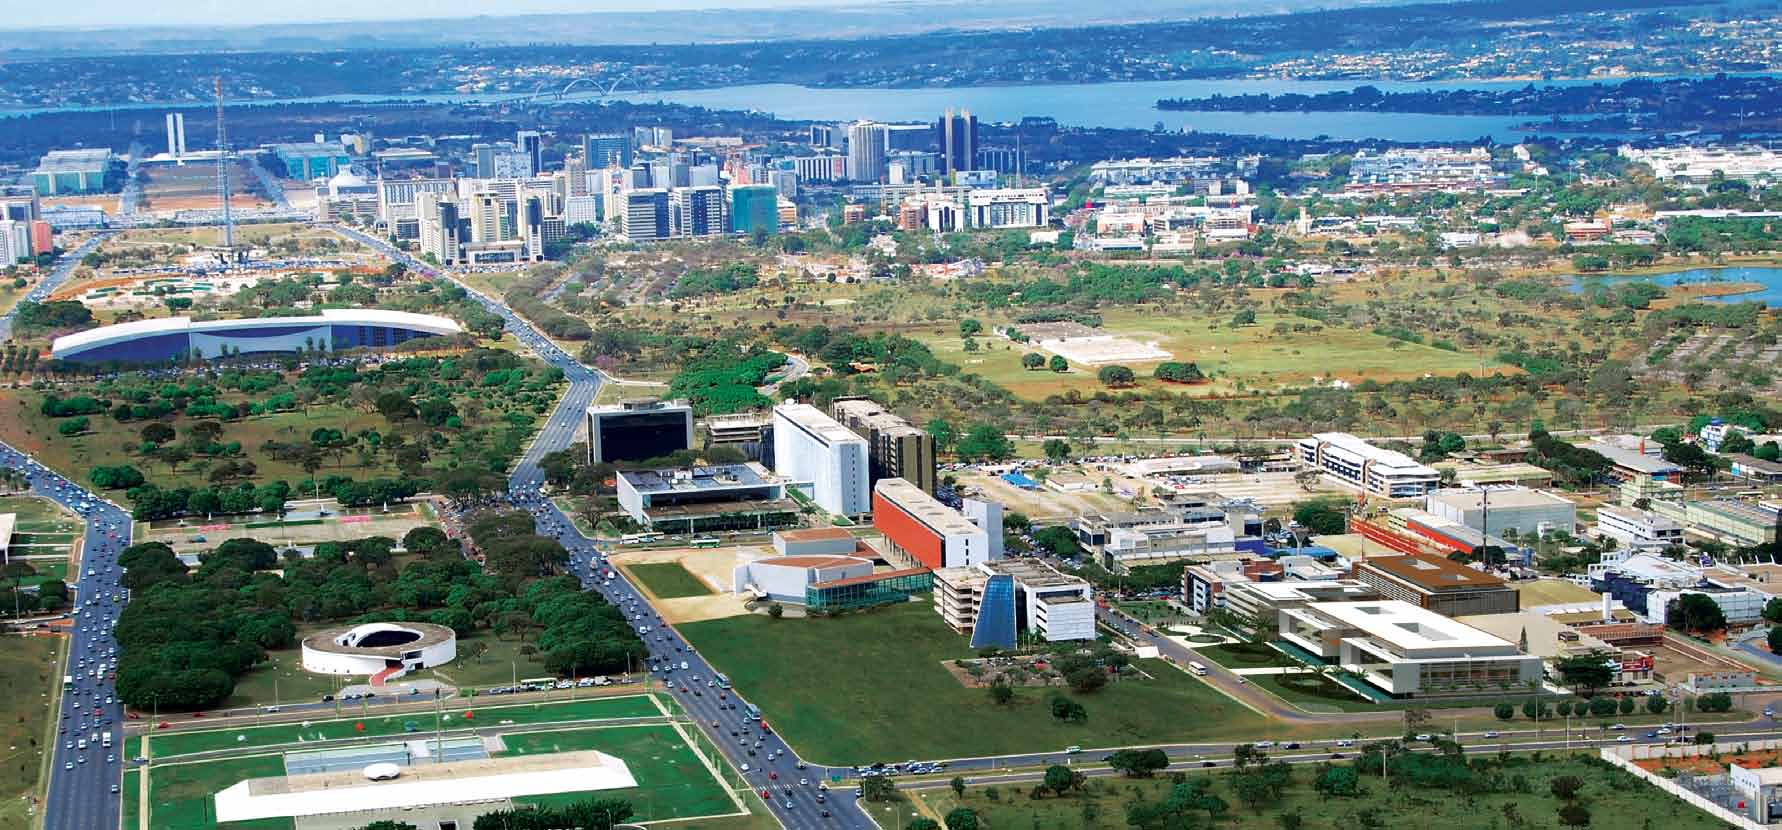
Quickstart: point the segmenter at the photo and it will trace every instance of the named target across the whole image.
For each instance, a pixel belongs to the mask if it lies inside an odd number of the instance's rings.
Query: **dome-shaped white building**
[[[366,675],[380,682],[414,670],[442,665],[454,660],[456,652],[456,634],[451,628],[432,624],[405,623],[369,623],[323,631],[304,639],[302,643],[302,666],[306,671],[332,675]]]

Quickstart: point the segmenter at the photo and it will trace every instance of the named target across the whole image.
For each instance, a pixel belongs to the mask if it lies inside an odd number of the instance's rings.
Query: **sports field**
[[[395,735],[411,732],[432,732],[435,728],[435,713],[418,709],[397,714],[302,723],[289,723],[265,726],[154,734],[148,742],[156,760],[217,750],[280,746],[319,741]],[[508,724],[547,723],[583,720],[661,716],[661,712],[647,696],[637,695],[624,697],[598,698],[560,703],[523,704],[503,706],[480,706],[465,710],[446,710],[442,727],[449,731]],[[351,713],[349,704],[342,711]]]
[[[657,597],[665,599],[711,595],[712,589],[677,562],[643,563],[624,565],[624,569],[639,580],[648,591]]]
[[[1259,734],[1265,727],[1263,718],[1161,661],[1139,661],[1136,667],[1153,677],[1122,680],[1092,694],[1071,696],[1087,709],[1087,721],[1073,725],[1052,718],[1048,704],[1054,689],[1019,689],[1011,705],[996,705],[985,690],[966,688],[943,668],[941,661],[973,655],[965,639],[947,628],[924,597],[918,602],[830,619],[778,620],[756,615],[682,624],[678,628],[717,668],[727,674],[741,694],[762,707],[768,720],[810,761],[834,765],[923,757],[947,757],[1163,742]]]
[[[620,791],[597,791],[515,799],[526,803],[555,804],[591,798],[620,796],[632,802],[640,820],[655,821],[733,813],[738,810],[724,788],[672,727],[661,725],[594,728],[504,735],[507,750],[500,755],[521,755],[592,750],[608,753],[625,761],[638,784],[636,789]]]

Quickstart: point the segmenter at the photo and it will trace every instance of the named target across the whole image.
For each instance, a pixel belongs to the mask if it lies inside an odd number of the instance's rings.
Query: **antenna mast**
[[[229,163],[230,157],[228,148],[224,112],[224,103],[223,90],[220,75],[214,79],[216,106],[217,138],[217,188],[222,210],[226,256],[232,261],[234,256],[233,223],[230,199]]]

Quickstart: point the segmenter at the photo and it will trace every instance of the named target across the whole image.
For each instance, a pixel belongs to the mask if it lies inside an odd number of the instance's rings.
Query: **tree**
[[[144,442],[158,447],[176,438],[176,432],[175,428],[159,421],[146,424],[140,429],[139,434]]]
[[[976,811],[967,807],[958,807],[945,814],[944,821],[947,830],[980,830],[981,824]]]
[[[947,420],[940,418],[934,418],[927,423],[926,430],[935,442],[937,451],[945,452],[951,449],[958,437],[956,428]]]
[[[1321,772],[1314,781],[1314,788],[1321,794],[1331,797],[1353,797],[1361,794],[1360,780],[1359,775],[1353,766],[1337,766],[1328,764],[1323,766]]]
[[[1762,618],[1766,621],[1778,624],[1782,624],[1782,597],[1776,597],[1769,600],[1765,605],[1762,611]]]
[[[1631,696],[1622,696],[1617,703],[1617,710],[1620,715],[1630,715],[1635,713],[1637,706],[1635,699]]]
[[[1108,680],[1107,672],[1101,667],[1096,665],[1089,665],[1070,671],[1066,676],[1067,682],[1072,691],[1082,694],[1092,693],[1101,689],[1107,684]]]
[[[1668,700],[1660,695],[1648,695],[1644,705],[1647,712],[1655,715],[1664,713],[1669,706]]]
[[[1205,376],[1195,362],[1165,362],[1158,365],[1153,371],[1153,375],[1156,379],[1169,382],[1190,384],[1205,381]]]
[[[961,337],[969,338],[981,332],[983,329],[981,322],[973,318],[963,318],[958,325]]]
[[[966,782],[962,776],[954,776],[949,782],[949,786],[954,793],[956,798],[963,798],[966,788]]]
[[[1068,767],[1061,765],[1052,765],[1045,770],[1043,781],[1045,787],[1061,797],[1073,786],[1074,778],[1072,770]]]
[[[1590,654],[1563,658],[1555,661],[1555,667],[1568,686],[1586,691],[1593,691],[1608,685],[1613,680],[1613,670],[1601,655]]]
[[[1347,515],[1340,500],[1324,499],[1316,499],[1300,503],[1294,508],[1293,519],[1314,535],[1332,535],[1345,533],[1347,529]]]
[[[1607,717],[1616,714],[1618,710],[1617,702],[1612,698],[1604,696],[1599,696],[1590,701],[1588,707],[1590,714],[1597,717]]]
[[[1515,712],[1514,705],[1504,702],[1495,705],[1493,710],[1494,716],[1500,720],[1508,721],[1514,717]]]
[[[1568,802],[1561,805],[1557,810],[1559,821],[1566,826],[1574,828],[1588,827],[1591,822],[1591,815],[1589,810],[1584,806],[1575,802]]]
[[[1230,324],[1232,328],[1236,328],[1256,324],[1257,320],[1256,312],[1252,309],[1241,309],[1233,317]]]
[[[1118,388],[1132,385],[1135,381],[1135,373],[1128,367],[1121,365],[1109,365],[1101,368],[1097,373],[1098,379],[1103,385]]]
[[[1038,370],[1044,368],[1046,363],[1046,359],[1044,355],[1034,352],[1028,352],[1023,355],[1021,361],[1024,369],[1031,370]]]
[[[1670,602],[1666,609],[1665,616],[1666,625],[1671,628],[1693,633],[1704,633],[1722,630],[1727,626],[1723,611],[1710,595],[1699,593],[1685,593]]]
[[[1066,359],[1059,355],[1053,355],[1048,361],[1048,366],[1049,370],[1055,373],[1063,373],[1067,371],[1069,367]]]
[[[1766,637],[1767,644],[1772,653],[1782,654],[1782,625],[1772,625],[1768,630]]]
[[[999,677],[988,688],[989,697],[996,705],[1006,705],[1012,702],[1015,695],[1014,690],[1007,681]]]
[[[1116,751],[1108,756],[1107,762],[1111,768],[1121,772],[1124,776],[1138,778],[1150,778],[1157,772],[1167,768],[1169,763],[1167,754],[1162,749],[1151,749],[1141,750],[1123,749]]]
[[[61,421],[57,426],[58,433],[66,438],[82,434],[88,430],[91,422],[87,416],[77,416]]]
[[[862,779],[860,783],[863,799],[875,802],[882,802],[889,801],[896,797],[896,790],[895,786],[890,778],[879,776]]]
[[[1069,440],[1055,438],[1045,440],[1043,447],[1043,451],[1049,462],[1056,463],[1061,463],[1069,458],[1072,448]]]
[[[1576,799],[1584,788],[1584,782],[1576,776],[1570,775],[1560,775],[1550,780],[1550,791],[1555,797],[1568,801]]]
[[[963,459],[998,461],[1013,457],[1014,447],[1001,428],[994,424],[981,422],[969,428],[956,447],[956,454]]]
[[[906,826],[905,830],[940,830],[941,825],[936,822],[932,819],[925,817],[915,817]]]

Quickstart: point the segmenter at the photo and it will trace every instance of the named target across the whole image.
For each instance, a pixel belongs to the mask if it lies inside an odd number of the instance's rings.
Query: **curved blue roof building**
[[[375,309],[327,309],[311,316],[198,321],[185,317],[151,319],[101,327],[57,338],[52,345],[53,358],[75,363],[156,363],[196,356],[207,359],[230,353],[296,352],[306,350],[337,351],[356,348],[385,348],[422,337],[459,333],[464,330],[455,321],[439,316]]]

